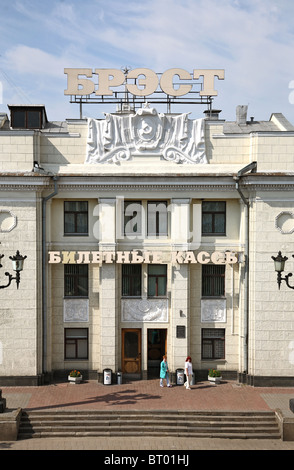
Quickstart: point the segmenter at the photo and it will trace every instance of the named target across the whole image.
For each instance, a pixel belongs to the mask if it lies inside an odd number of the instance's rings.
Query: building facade
[[[86,378],[102,380],[105,369],[111,369],[114,382],[117,372],[132,378],[144,379],[159,377],[159,365],[163,354],[167,354],[169,367],[173,374],[184,366],[185,357],[191,355],[196,380],[205,378],[209,368],[221,369],[223,376],[254,385],[294,385],[294,292],[282,283],[279,291],[271,257],[281,251],[290,259],[294,249],[294,128],[281,113],[273,113],[268,122],[247,119],[247,107],[237,106],[235,122],[226,122],[213,110],[203,118],[193,120],[186,114],[164,114],[147,105],[137,110],[107,114],[104,119],[69,119],[64,122],[48,121],[45,106],[9,106],[9,111],[0,113],[0,252],[3,256],[0,283],[5,284],[5,272],[11,271],[9,258],[18,250],[26,257],[18,290],[14,284],[0,291],[0,380],[2,384],[35,385],[67,374],[72,368],[81,370]]]

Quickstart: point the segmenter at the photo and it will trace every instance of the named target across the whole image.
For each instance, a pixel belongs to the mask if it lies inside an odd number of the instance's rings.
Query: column
[[[100,372],[102,373],[104,369],[109,368],[114,372],[118,369],[118,329],[117,289],[115,254],[116,248],[116,198],[103,198],[99,200],[99,211],[100,233],[99,250],[105,252],[109,253],[107,262],[103,262],[100,268],[100,292],[99,296],[100,318],[100,360],[101,368]]]
[[[189,351],[189,307],[190,303],[189,292],[189,264],[176,264],[172,266],[171,312],[172,348],[173,362],[172,366],[174,371],[179,368],[184,368],[184,363]],[[188,250],[190,234],[190,199],[184,198],[172,199],[171,228],[171,242],[173,251],[184,251]]]

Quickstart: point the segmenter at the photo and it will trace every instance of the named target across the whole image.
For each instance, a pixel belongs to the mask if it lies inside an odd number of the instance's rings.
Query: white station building
[[[211,108],[197,119],[190,119],[191,106],[186,104],[187,113],[159,112],[138,87],[126,91],[146,101],[136,107],[130,101],[102,119],[68,119],[64,122],[49,121],[43,105],[11,105],[0,113],[0,283],[0,384],[5,385],[40,385],[59,377],[66,377],[71,369],[81,370],[84,378],[103,380],[104,370],[111,370],[113,384],[119,371],[125,377],[144,379],[159,377],[159,365],[165,353],[175,381],[178,369],[183,369],[186,356],[191,355],[196,381],[206,379],[209,368],[220,369],[223,377],[256,386],[294,385],[294,293],[291,288],[291,275],[279,288],[272,258],[280,252],[289,259],[284,272],[293,271],[294,233],[294,128],[281,113],[274,113],[265,122],[249,117],[246,106],[236,106],[236,121],[229,122]],[[96,87],[87,69],[80,69],[87,79],[74,79],[69,69],[65,69],[69,79],[67,94],[78,96],[81,82],[88,97]],[[10,259],[17,251],[26,257],[17,290]],[[155,88],[155,75],[140,69],[146,76],[145,95]],[[162,92],[172,95],[169,73],[161,82]],[[105,98],[110,86],[99,68],[101,86]],[[210,89],[203,94],[210,97],[216,94]]]

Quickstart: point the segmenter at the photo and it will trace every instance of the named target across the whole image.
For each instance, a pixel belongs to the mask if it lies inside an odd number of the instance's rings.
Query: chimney
[[[246,126],[247,118],[247,114],[248,106],[246,105],[238,105],[236,109],[236,123],[240,125],[245,124]]]
[[[213,120],[217,120],[219,119],[219,115],[221,112],[221,110],[212,109],[208,110],[210,109],[204,111],[205,117],[206,119]]]

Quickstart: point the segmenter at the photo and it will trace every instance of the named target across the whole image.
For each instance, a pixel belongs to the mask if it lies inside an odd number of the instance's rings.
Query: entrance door
[[[122,372],[129,374],[139,374],[141,371],[141,329],[122,329]]]
[[[166,340],[167,338],[167,329],[148,329],[148,378],[158,378],[159,376],[160,364],[162,360],[163,355],[167,354]]]

